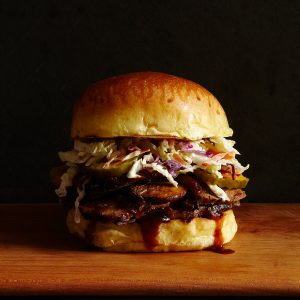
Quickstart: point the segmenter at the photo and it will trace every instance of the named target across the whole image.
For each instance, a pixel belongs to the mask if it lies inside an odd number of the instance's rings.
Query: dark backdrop
[[[299,144],[300,86],[299,73],[300,1],[161,1],[14,1],[0,1],[1,36],[0,45],[1,49],[0,142],[1,167],[0,202],[36,202],[57,201],[48,177],[49,169],[59,162],[56,152],[63,149],[67,150],[72,144],[69,138],[69,127],[72,105],[77,96],[92,82],[115,74],[145,70],[166,72],[188,78],[203,85],[217,97],[226,111],[238,148],[242,154],[241,163],[250,163],[251,167],[247,174],[251,179],[247,189],[247,202],[299,202]]]

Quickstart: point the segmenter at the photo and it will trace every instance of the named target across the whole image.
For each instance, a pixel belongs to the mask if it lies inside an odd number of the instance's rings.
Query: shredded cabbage
[[[140,160],[135,161],[128,173],[127,176],[129,178],[138,178],[142,176],[138,175],[138,172],[143,168],[142,159],[138,159]]]
[[[77,189],[77,191],[78,195],[76,199],[74,204],[75,208],[74,217],[74,222],[78,224],[79,222],[80,224],[80,213],[79,209],[80,201],[84,198],[85,194],[85,186],[88,181],[87,179],[82,185],[82,189],[81,190],[78,186]]]
[[[229,199],[228,195],[227,195],[223,189],[216,185],[210,184],[208,184],[209,188],[214,192],[214,194],[220,198],[225,201],[228,201]]]
[[[55,191],[59,198],[60,197],[64,197],[67,195],[67,191],[66,188],[70,186],[72,186],[72,181],[78,170],[78,168],[76,167],[69,167],[65,173],[61,176],[61,182],[59,188],[58,187]]]
[[[214,149],[219,152],[232,152],[232,151],[236,154],[240,154],[233,146],[235,145],[235,141],[227,139],[223,137],[219,137],[215,138],[210,138],[210,141],[214,143],[215,145]]]
[[[117,148],[116,143],[112,140],[108,140],[101,142],[90,143],[90,144],[82,142],[78,140],[75,140],[74,145],[74,149],[70,151],[64,152],[59,152],[58,154],[60,159],[63,161],[75,164],[80,164],[85,163],[86,166],[89,166],[98,161],[102,159],[110,153],[113,153]]]
[[[150,151],[150,149],[147,149],[143,151],[139,149],[140,150],[136,150],[130,153],[123,158],[122,157],[122,161],[128,160],[132,158],[136,157],[142,154]]]
[[[60,159],[66,163],[70,167],[62,177],[61,185],[56,191],[61,198],[67,194],[66,187],[72,185],[72,180],[77,171],[77,167],[81,165],[88,167],[99,166],[100,162],[104,168],[109,170],[111,162],[125,163],[129,158],[135,161],[126,175],[129,178],[135,178],[142,177],[142,171],[145,169],[158,172],[168,180],[174,187],[178,185],[176,178],[177,174],[192,172],[199,168],[208,172],[219,178],[223,178],[222,167],[229,165],[233,166],[236,173],[239,175],[249,168],[249,165],[242,166],[235,157],[239,152],[234,148],[235,142],[231,140],[221,137],[215,137],[194,141],[187,141],[171,139],[161,139],[123,138],[117,142],[113,139],[105,139],[99,142],[87,143],[77,140],[74,143],[74,149],[70,151],[58,153]],[[221,188],[216,185],[209,185],[210,188],[216,195],[224,200],[228,199],[227,195]]]
[[[178,185],[178,184],[174,179],[167,169],[161,165],[160,165],[156,163],[152,163],[150,164],[146,164],[145,167],[149,167],[158,172],[167,178],[169,182],[175,186],[176,188]]]

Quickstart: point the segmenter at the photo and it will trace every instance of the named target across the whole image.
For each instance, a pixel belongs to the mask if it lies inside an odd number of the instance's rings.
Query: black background
[[[242,154],[239,159],[243,164],[250,163],[251,167],[246,173],[251,180],[246,190],[248,202],[299,202],[299,146],[300,84],[299,75],[300,41],[300,1],[141,1],[0,1],[1,36],[0,45],[1,49],[0,142],[1,167],[0,202],[57,202],[48,176],[50,168],[59,163],[56,151],[65,150],[72,146],[69,136],[69,126],[73,101],[91,83],[109,76],[127,72],[148,70],[164,72],[188,78],[203,85],[218,98],[225,110],[234,133],[233,139],[237,141],[236,147]]]

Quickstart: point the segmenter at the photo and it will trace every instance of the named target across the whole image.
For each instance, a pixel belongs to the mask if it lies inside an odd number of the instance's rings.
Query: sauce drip
[[[217,217],[212,219],[216,222],[216,225],[214,235],[214,247],[222,247],[224,243],[222,232],[223,222],[223,218],[221,217]]]
[[[145,247],[148,251],[151,251],[158,245],[157,236],[159,232],[159,228],[160,224],[164,222],[168,222],[170,219],[164,215],[160,214],[156,215],[150,215],[146,217],[143,218],[140,222],[141,230]]]
[[[214,235],[214,245],[212,246],[207,249],[216,253],[223,254],[230,254],[235,253],[235,251],[231,249],[224,248],[224,241],[222,233],[223,221],[224,219],[221,217],[216,217],[212,219],[216,222],[216,225]]]

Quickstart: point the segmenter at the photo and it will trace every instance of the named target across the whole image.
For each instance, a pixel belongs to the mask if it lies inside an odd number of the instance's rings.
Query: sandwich
[[[160,252],[185,251],[220,248],[232,240],[237,231],[237,224],[233,210],[246,195],[244,190],[249,179],[242,174],[250,165],[243,166],[236,158],[240,153],[234,148],[235,142],[230,139],[233,133],[221,104],[210,92],[200,85],[184,78],[157,72],[138,72],[115,76],[92,84],[84,91],[74,104],[71,126],[71,138],[75,144],[72,150],[57,153],[63,165],[53,169],[51,177],[56,186],[55,191],[66,209],[66,224],[70,233],[80,238],[88,244],[104,251],[127,252]]]

